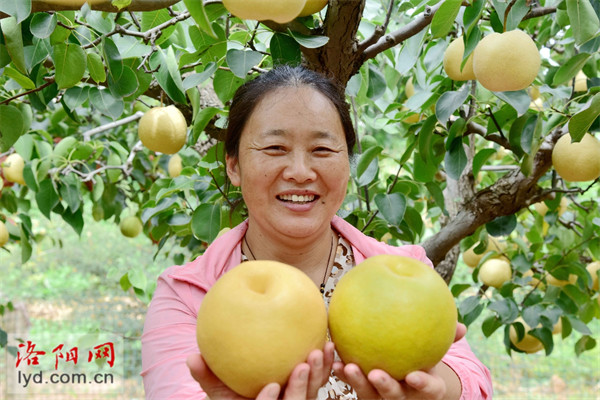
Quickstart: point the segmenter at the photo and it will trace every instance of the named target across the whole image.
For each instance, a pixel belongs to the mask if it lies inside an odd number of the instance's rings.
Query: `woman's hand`
[[[353,387],[357,394],[359,399],[371,399],[404,400],[412,399],[419,400],[436,400],[460,398],[460,382],[452,370],[445,364],[441,362],[428,371],[415,371],[408,374],[403,381],[397,381],[384,371],[377,369],[370,371],[366,377],[357,364],[344,364],[340,362],[335,362],[333,368],[335,375]],[[454,342],[463,338],[466,333],[466,326],[458,323]]]
[[[313,350],[307,358],[306,362],[296,366],[292,372],[284,390],[283,400],[297,400],[316,399],[318,390],[328,381],[334,358],[334,348],[333,343],[327,342],[323,350]],[[235,393],[213,374],[199,353],[188,357],[187,364],[193,377],[212,400],[224,399],[233,400],[246,399]],[[282,389],[278,383],[268,383],[257,396],[256,400],[277,400]]]

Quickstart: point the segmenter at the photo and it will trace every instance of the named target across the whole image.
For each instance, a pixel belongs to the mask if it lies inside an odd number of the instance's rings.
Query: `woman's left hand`
[[[357,394],[359,399],[413,400],[440,400],[448,398],[460,398],[460,382],[454,372],[444,363],[440,361],[432,369],[425,371],[415,371],[410,373],[401,381],[396,380],[383,370],[375,369],[370,371],[366,376],[356,364],[345,364],[338,362],[333,363],[333,369],[336,376],[353,387]],[[462,339],[466,333],[466,326],[458,322],[454,342]]]
[[[307,358],[306,362],[297,365],[292,372],[288,381],[285,386],[282,396],[279,395],[282,389],[278,383],[268,383],[257,396],[255,400],[276,400],[280,398],[287,400],[297,400],[316,399],[319,389],[328,381],[331,371],[334,358],[334,344],[327,341],[323,350],[313,350]],[[186,360],[192,376],[201,386],[206,393],[212,398],[243,399],[230,389],[212,373],[200,354],[194,354]]]

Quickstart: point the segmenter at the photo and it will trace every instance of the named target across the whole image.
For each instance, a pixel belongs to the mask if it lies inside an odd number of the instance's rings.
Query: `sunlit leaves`
[[[592,5],[589,0],[574,0],[570,1],[566,1],[567,11],[575,39],[578,44],[582,44],[595,36],[600,28],[600,21],[593,6]]]
[[[66,43],[68,44],[58,44],[53,46],[53,58],[56,70],[56,74],[55,79],[59,89],[69,88],[77,84],[82,79],[86,69],[86,54],[79,45]]]

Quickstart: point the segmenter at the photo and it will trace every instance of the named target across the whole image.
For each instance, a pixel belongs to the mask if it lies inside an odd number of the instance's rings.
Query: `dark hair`
[[[356,139],[355,132],[349,112],[349,106],[344,97],[344,89],[323,75],[303,67],[294,67],[286,65],[282,65],[260,75],[254,79],[243,84],[235,93],[230,108],[225,144],[225,152],[231,156],[237,156],[242,131],[255,107],[266,94],[283,87],[299,87],[304,85],[315,89],[329,99],[338,112],[344,132],[349,155],[353,155],[353,149]]]

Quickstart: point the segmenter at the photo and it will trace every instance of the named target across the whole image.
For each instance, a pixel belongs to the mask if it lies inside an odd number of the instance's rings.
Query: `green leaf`
[[[462,0],[445,0],[443,3],[434,15],[431,25],[431,32],[434,38],[438,38],[446,36],[453,26],[462,4]]]
[[[231,71],[223,70],[218,69],[215,73],[213,83],[214,88],[217,95],[222,103],[226,103],[233,98],[235,92],[244,82],[244,80],[240,78],[235,76]]]
[[[32,6],[31,0],[24,0],[10,1],[6,1],[0,2],[0,11],[15,18],[17,23],[19,23],[26,19],[30,15]]]
[[[104,114],[110,117],[114,120],[118,119],[122,115],[124,108],[124,103],[122,99],[118,99],[113,96],[108,90],[101,90],[93,86],[90,90],[89,97],[92,104],[95,107]]]
[[[31,20],[30,27],[31,33],[35,36],[42,39],[50,37],[57,25],[57,19],[55,14],[41,13],[35,13]]]
[[[507,17],[505,29],[507,31],[509,31],[517,29],[524,16],[529,12],[530,8],[529,3],[531,2],[528,0],[517,0],[512,6]]]
[[[184,79],[182,84],[185,91],[191,88],[198,86],[213,75],[217,69],[217,64],[211,61],[206,67],[203,72],[199,73],[192,74],[188,76]]]
[[[508,235],[515,229],[517,224],[517,217],[513,214],[511,215],[498,217],[492,221],[486,224],[486,229],[489,234],[493,236],[504,236]]]
[[[108,76],[108,86],[112,94],[117,98],[122,97],[126,97],[136,92],[138,88],[139,84],[137,77],[135,73],[130,67],[125,65],[122,70],[122,72],[118,80],[114,80],[113,76],[111,75]]]
[[[78,211],[80,207],[82,200],[79,189],[79,181],[72,173],[64,179],[60,188],[60,192],[62,199],[66,201],[71,212],[74,213]]]
[[[476,176],[481,169],[481,168],[491,156],[497,153],[497,150],[491,148],[487,148],[479,151],[475,154],[473,161],[473,175]]]
[[[87,55],[87,61],[88,69],[90,76],[96,83],[100,83],[106,81],[106,74],[102,60],[101,56],[97,53],[89,52]]]
[[[587,336],[583,336],[576,342],[575,347],[576,355],[579,357],[584,351],[588,351],[593,349],[596,345],[596,341],[593,337],[586,335]]]
[[[502,326],[503,326],[502,322],[500,322],[500,319],[495,316],[489,316],[482,324],[481,330],[485,337],[490,337],[496,330]]]
[[[375,100],[381,97],[385,92],[387,88],[387,83],[385,78],[382,73],[375,68],[372,64],[368,64],[369,77],[368,84],[367,97],[372,100]]]
[[[128,280],[133,287],[140,289],[145,290],[147,285],[147,279],[143,269],[138,267],[139,268],[134,268],[127,272]]]
[[[219,113],[220,109],[213,107],[205,107],[196,115],[192,131],[192,142],[195,143],[197,142],[200,135],[204,130],[213,117]]]
[[[552,85],[557,86],[565,83],[568,81],[573,79],[576,75],[583,67],[587,61],[592,55],[588,53],[580,53],[570,58],[560,67],[556,73],[553,78]]]
[[[24,132],[24,120],[20,110],[18,108],[11,105],[0,105],[0,152],[6,152],[20,137]]]
[[[288,30],[289,35],[299,44],[303,47],[311,49],[318,48],[323,46],[328,43],[329,37],[325,36],[313,35],[305,35],[298,32],[294,32],[289,29]]]
[[[517,318],[519,314],[519,310],[517,305],[513,299],[509,298],[503,298],[500,300],[494,301],[488,305],[488,309],[496,312],[501,322],[505,324],[511,322]]]
[[[161,87],[173,101],[184,104],[187,104],[187,99],[185,95],[185,91],[178,66],[173,47],[169,47],[166,53],[158,51],[156,61],[160,63],[160,68],[154,75]]]
[[[34,82],[26,76],[17,70],[9,66],[4,68],[3,75],[7,77],[11,78],[16,82],[23,88],[29,90],[33,89],[36,87]]]
[[[567,11],[575,39],[577,44],[581,45],[595,36],[600,28],[600,21],[593,6],[592,5],[589,0],[571,0],[566,1]]]
[[[382,152],[383,148],[380,146],[373,146],[360,155],[357,165],[356,170],[356,177],[359,178],[363,175],[373,160]]]
[[[52,210],[58,204],[60,200],[50,179],[45,179],[39,183],[39,188],[36,194],[36,201],[39,209],[46,218],[51,219],[50,215]]]
[[[210,243],[215,239],[220,229],[221,207],[217,204],[201,204],[195,210],[192,217],[192,234],[198,239]]]
[[[464,84],[459,91],[448,91],[443,93],[438,100],[436,104],[436,116],[439,122],[444,125],[446,124],[452,114],[465,102],[469,95],[469,85]]]
[[[89,95],[89,87],[85,86],[85,87],[76,86],[66,90],[63,96],[63,101],[64,99],[66,105],[72,110],[82,105],[88,99]]]
[[[494,92],[497,97],[504,101],[511,106],[516,110],[519,116],[525,114],[529,109],[531,103],[531,99],[525,90],[518,91]]]
[[[262,59],[262,54],[256,51],[246,50],[231,49],[227,51],[226,57],[226,61],[234,75],[240,78],[245,79],[249,71],[254,67],[259,64]]]
[[[14,17],[10,17],[6,18],[0,19],[0,27],[3,35],[6,48],[15,67],[22,73],[27,74],[27,71],[24,54],[21,26]]]
[[[536,328],[529,331],[528,334],[540,340],[544,346],[546,356],[550,355],[553,349],[554,344],[553,339],[552,330],[545,328]]]
[[[158,214],[171,209],[177,207],[177,197],[168,197],[170,198],[165,198],[159,201],[159,202],[156,206],[144,208],[141,215],[141,219],[144,225],[153,217]]]
[[[466,166],[468,161],[466,153],[463,144],[462,139],[462,135],[452,140],[444,158],[445,170],[449,177],[455,180],[459,179],[462,172]]]
[[[398,226],[402,222],[406,208],[406,199],[404,195],[400,193],[395,193],[385,194],[379,193],[375,195],[374,200],[379,210],[387,222],[388,222],[392,225]]]
[[[588,107],[574,115],[570,120],[568,125],[569,131],[573,141],[578,142],[589,130],[594,121],[600,116],[600,93],[598,93],[591,99],[589,107]]]
[[[467,6],[465,8],[463,16],[463,24],[468,32],[471,30],[471,27],[475,27],[478,20],[479,22],[486,0],[474,0]]]
[[[65,209],[61,215],[64,221],[68,223],[80,237],[84,226],[83,212],[83,208],[81,207],[75,212],[71,212],[70,209]]]
[[[299,43],[287,34],[275,32],[270,41],[269,46],[274,65],[300,65],[302,57],[301,50]]]
[[[433,158],[433,151],[434,153],[433,145],[436,140],[436,136],[434,133],[435,126],[437,121],[436,117],[433,115],[427,118],[421,127],[418,132],[418,141],[419,153],[422,158],[423,156],[423,161],[427,162],[431,158]]]
[[[53,46],[53,58],[56,71],[55,80],[59,89],[69,88],[80,82],[84,75],[86,68],[86,55],[82,48],[79,45],[71,43],[59,44]]]
[[[217,35],[213,29],[209,18],[206,12],[205,6],[203,1],[191,0],[184,0],[184,4],[192,17],[202,31],[216,39],[217,39]]]

